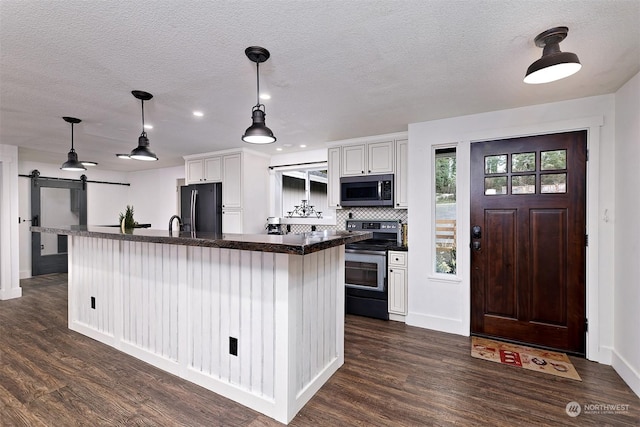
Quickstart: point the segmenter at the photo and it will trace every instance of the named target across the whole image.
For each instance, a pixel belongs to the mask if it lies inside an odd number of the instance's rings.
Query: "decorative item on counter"
[[[134,211],[133,206],[127,205],[125,213],[120,213],[119,218],[119,222],[121,226],[121,229],[124,233],[128,230],[132,230],[137,224],[133,217]]]
[[[406,223],[404,223],[401,225],[402,229],[402,245],[406,247],[407,245],[408,247],[408,224]]]
[[[287,212],[287,218],[307,218],[311,216],[318,218],[322,218],[322,212],[314,210],[314,206],[308,204],[308,200],[301,200],[301,205],[296,205],[294,210]]]

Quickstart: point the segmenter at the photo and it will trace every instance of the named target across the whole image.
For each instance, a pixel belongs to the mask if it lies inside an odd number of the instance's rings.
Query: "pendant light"
[[[542,57],[529,66],[527,70],[524,82],[530,84],[538,84],[556,81],[574,74],[581,69],[581,65],[576,54],[568,52],[561,52],[559,43],[567,37],[568,31],[568,27],[555,27],[541,33],[534,39],[535,45],[544,49]]]
[[[272,131],[265,125],[265,109],[264,105],[260,103],[259,92],[259,64],[269,59],[270,55],[269,51],[262,47],[256,46],[252,46],[245,49],[245,54],[251,61],[256,63],[257,85],[257,102],[252,111],[252,125],[247,129],[242,137],[243,142],[255,144],[268,144],[277,141]]]
[[[76,118],[70,117],[62,117],[65,121],[71,124],[71,149],[68,154],[68,158],[66,162],[63,163],[60,169],[68,171],[83,171],[87,169],[83,164],[78,161],[78,157],[75,151],[74,146],[74,133],[73,128],[74,124],[80,123],[82,121]]]
[[[158,159],[155,153],[152,152],[149,148],[149,140],[146,133],[144,125],[144,101],[147,101],[153,98],[153,95],[147,92],[137,90],[133,90],[132,93],[134,97],[141,100],[142,116],[142,132],[138,140],[138,147],[132,150],[129,156],[132,159],[147,161],[157,161]]]

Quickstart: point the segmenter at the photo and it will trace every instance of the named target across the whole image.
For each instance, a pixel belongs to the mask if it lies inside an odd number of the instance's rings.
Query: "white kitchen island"
[[[222,395],[287,424],[305,404],[344,362],[344,243],[370,238],[370,233],[320,232],[283,236],[261,235],[197,235],[145,229],[124,233],[114,228],[73,226],[60,228],[32,227],[34,231],[69,235],[69,328]]]

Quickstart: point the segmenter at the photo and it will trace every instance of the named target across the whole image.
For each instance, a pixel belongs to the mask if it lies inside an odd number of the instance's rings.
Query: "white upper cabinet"
[[[358,145],[342,146],[342,176],[349,176],[364,175],[366,166],[366,144],[360,144]]]
[[[394,156],[395,148],[394,141],[387,141],[383,142],[371,143],[367,144],[368,148],[368,152],[367,163],[368,165],[367,174],[389,174],[394,172]]]
[[[207,158],[203,160],[204,164],[204,175],[205,181],[210,182],[218,182],[222,181],[222,161],[221,157],[217,156],[215,157]]]
[[[213,157],[209,157],[197,159],[187,160],[185,164],[186,168],[185,175],[186,173],[186,184],[194,184],[212,182],[220,182],[222,179],[222,160],[220,156],[215,156]]]
[[[222,157],[223,165],[223,177],[222,202],[223,208],[242,208],[242,162],[241,153],[236,154],[226,155]]]
[[[328,200],[327,205],[331,208],[341,208],[340,203],[340,164],[341,148],[339,147],[328,148],[328,183],[327,194]]]
[[[408,209],[408,140],[406,139],[396,141],[396,162],[395,185],[395,191],[394,195],[395,199],[395,208]]]
[[[376,142],[342,146],[342,176],[352,176],[374,174],[383,174],[394,173],[394,159],[395,145],[393,140],[391,141]]]

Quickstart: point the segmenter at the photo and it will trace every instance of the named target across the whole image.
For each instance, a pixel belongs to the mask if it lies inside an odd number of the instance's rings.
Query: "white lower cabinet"
[[[238,234],[243,233],[243,215],[242,210],[232,209],[223,209],[222,214],[222,232],[226,234]]]
[[[402,320],[407,313],[407,266],[408,253],[403,251],[388,251],[388,309],[391,320]],[[394,318],[393,314],[403,316]]]

